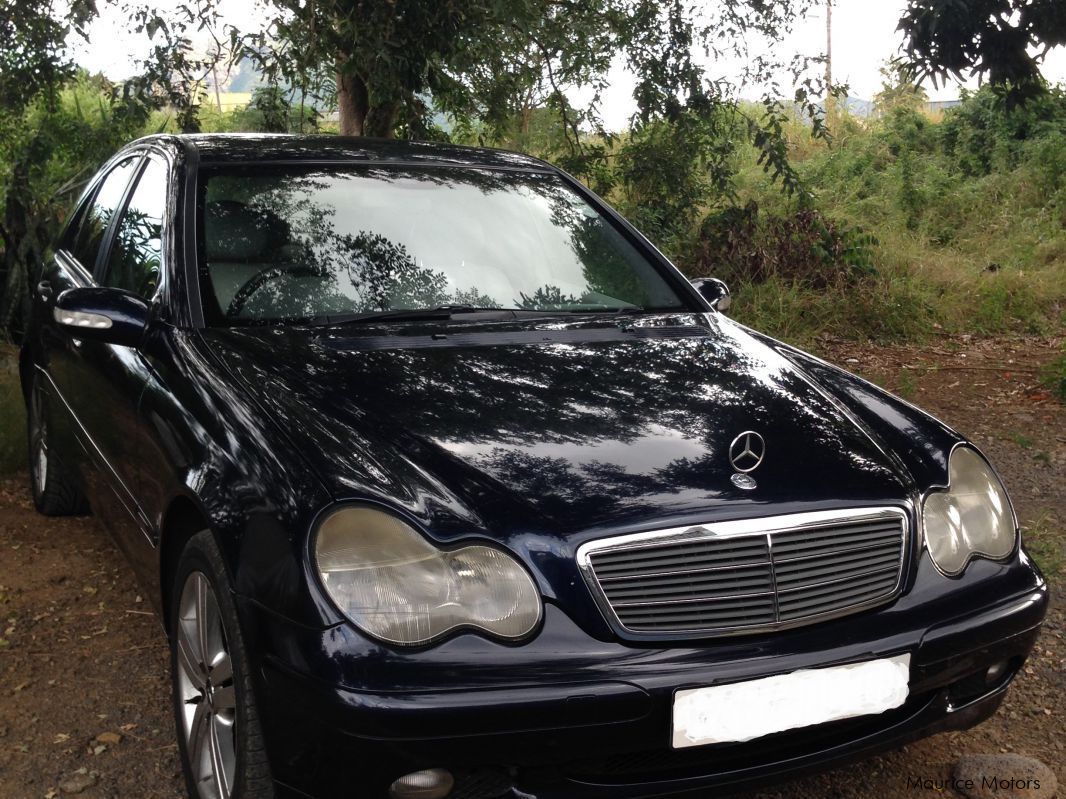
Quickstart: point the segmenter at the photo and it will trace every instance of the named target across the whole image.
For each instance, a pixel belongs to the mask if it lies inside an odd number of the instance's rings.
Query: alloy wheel
[[[186,577],[179,604],[179,615],[175,639],[178,664],[178,690],[188,762],[201,799],[227,799],[232,795],[236,766],[236,696],[232,661],[222,624],[219,605],[212,585],[202,572],[194,571]]]

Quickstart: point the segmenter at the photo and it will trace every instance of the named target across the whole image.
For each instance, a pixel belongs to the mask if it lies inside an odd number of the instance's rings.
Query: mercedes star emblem
[[[746,474],[755,470],[763,461],[765,454],[765,441],[759,433],[752,431],[744,431],[732,441],[729,451],[730,462],[737,472]]]

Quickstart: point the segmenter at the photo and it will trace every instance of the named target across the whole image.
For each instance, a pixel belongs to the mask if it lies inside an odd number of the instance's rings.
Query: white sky
[[[902,40],[895,29],[907,0],[835,0],[833,11],[833,71],[835,81],[849,84],[851,96],[869,100],[879,91],[881,84],[879,70],[886,60],[897,54]],[[125,33],[125,21],[114,7],[105,5],[103,16],[91,27],[89,47],[81,43],[74,48],[77,61],[91,71],[102,71],[114,80],[130,76],[134,62],[145,50],[143,38]],[[608,128],[617,130],[625,127],[634,107],[632,96],[634,77],[618,62],[609,73],[610,88],[602,96],[601,113]],[[786,54],[820,55],[825,52],[825,8],[817,8],[801,22],[780,48]],[[225,20],[241,27],[261,16],[256,0],[220,0],[220,6]],[[1066,82],[1066,48],[1057,48],[1044,62],[1044,74],[1053,83]],[[932,100],[958,98],[959,85],[951,83],[938,89],[926,86]],[[734,78],[738,71],[736,65],[718,64],[718,73]],[[573,100],[580,103],[588,98],[588,92],[573,91]],[[790,78],[783,74],[780,79],[786,89]],[[971,81],[968,86],[976,89],[976,82]]]

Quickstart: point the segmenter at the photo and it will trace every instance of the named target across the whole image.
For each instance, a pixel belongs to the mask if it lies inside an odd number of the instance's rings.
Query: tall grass
[[[785,274],[764,282],[737,281],[734,313],[742,320],[789,339],[803,342],[822,332],[860,338],[915,339],[936,330],[982,334],[1060,332],[1066,306],[1066,95],[1057,90],[1030,106],[1010,111],[998,107],[990,91],[977,92],[936,122],[915,111],[898,110],[882,120],[840,120],[832,144],[813,141],[799,121],[789,131],[793,158],[819,212],[845,229],[869,232],[872,267],[856,279],[814,288]],[[749,162],[738,174],[739,202],[758,205],[764,230],[772,229],[769,220],[795,214],[801,203],[783,197],[755,165]],[[724,267],[713,262],[691,263],[683,252],[673,254],[692,273],[712,273]]]

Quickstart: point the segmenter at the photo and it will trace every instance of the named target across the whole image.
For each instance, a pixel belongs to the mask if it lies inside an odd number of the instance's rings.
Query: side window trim
[[[85,270],[78,261],[65,250],[61,250],[56,253],[55,261],[64,270],[77,282],[88,287],[95,286],[96,282],[91,273]]]
[[[142,150],[137,150],[128,154],[139,158],[133,168],[133,171],[106,229],[92,271],[94,282],[101,285],[119,224],[126,212],[130,198],[145,168],[147,161],[146,153]]]

